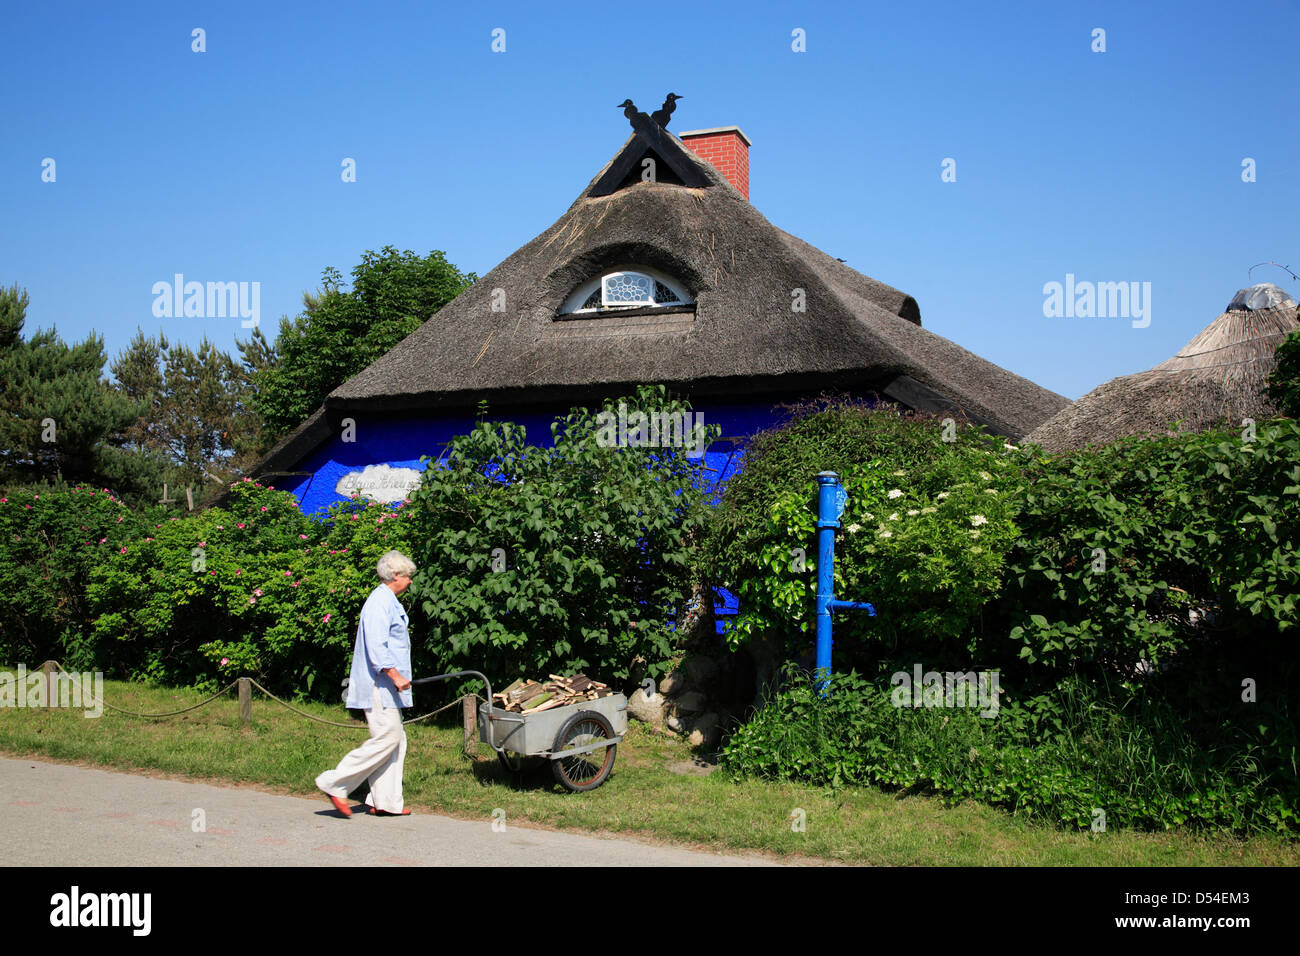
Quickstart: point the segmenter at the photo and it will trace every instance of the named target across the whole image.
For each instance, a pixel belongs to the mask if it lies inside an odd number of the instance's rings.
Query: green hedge
[[[836,596],[874,601],[881,616],[838,615],[835,627],[835,668],[867,674],[875,688],[894,670],[995,670],[1014,705],[986,724],[964,710],[899,714],[886,702],[867,707],[835,696],[819,709],[849,707],[844,719],[866,730],[852,740],[785,697],[738,731],[727,753],[736,772],[778,773],[782,761],[803,779],[921,786],[1022,809],[1041,803],[1061,820],[1076,820],[1088,799],[1121,808],[1110,820],[1146,826],[1185,820],[1248,828],[1290,827],[1297,804],[1297,713],[1300,709],[1300,655],[1294,638],[1300,606],[1300,425],[1283,419],[1239,430],[1129,440],[1053,458],[958,429],[940,437],[942,422],[883,409],[836,405],[812,412],[756,441],[746,473],[727,489],[700,563],[714,581],[737,589],[743,607],[730,632],[736,645],[761,634],[780,638],[791,657],[812,648],[813,562],[794,568],[787,557],[794,548],[813,555],[814,475],[827,467],[842,473],[850,499],[837,539]],[[999,762],[951,763],[970,748],[952,736],[960,726],[994,748]],[[1252,780],[1263,795],[1257,805],[1235,779]],[[778,761],[783,741],[801,741]],[[1049,801],[1053,786],[1070,800]],[[1110,750],[1117,733],[1128,750]],[[1127,752],[1137,763],[1114,762]]]
[[[1076,677],[1062,682],[1054,691],[1055,728],[1047,729],[1036,710],[1045,701],[1004,699],[996,718],[986,719],[973,709],[894,706],[891,689],[851,673],[834,675],[830,696],[821,697],[812,677],[789,665],[784,689],[732,736],[723,751],[720,765],[733,776],[750,775],[837,787],[872,784],[910,792],[939,794],[954,803],[971,798],[1017,814],[1070,828],[1127,827],[1154,829],[1194,825],[1242,831],[1300,832],[1300,796],[1294,774],[1271,772],[1258,739],[1232,739],[1210,748],[1186,727],[1184,714],[1161,697],[1137,699]]]

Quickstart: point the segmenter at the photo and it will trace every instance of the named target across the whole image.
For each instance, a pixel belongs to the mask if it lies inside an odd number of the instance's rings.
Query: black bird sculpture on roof
[[[620,108],[622,108],[625,116],[629,121],[634,130],[641,132],[645,130],[650,124],[650,117],[643,112],[637,110],[635,105],[631,99],[626,99],[623,103],[616,105]]]
[[[651,119],[661,127],[667,129],[672,114],[675,110],[675,101],[684,98],[674,93],[669,93],[666,98],[662,107],[651,115]]]

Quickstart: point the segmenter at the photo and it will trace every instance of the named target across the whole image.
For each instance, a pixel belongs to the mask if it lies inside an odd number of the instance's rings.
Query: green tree
[[[386,245],[380,252],[366,251],[352,273],[352,289],[343,289],[341,274],[331,266],[323,271],[321,291],[303,294],[304,311],[292,321],[283,317],[273,349],[254,343],[239,346],[257,387],[256,405],[272,437],[285,434],[306,419],[332,390],[376,360],[478,279],[473,273],[464,273],[446,260],[444,252],[434,251],[424,257]]]
[[[252,404],[252,379],[246,360],[242,364],[204,338],[195,349],[180,343],[169,344],[164,334],[150,338],[138,330],[130,345],[111,366],[119,392],[137,402],[142,412],[124,433],[125,444],[135,452],[160,456],[170,462],[167,479],[174,487],[196,486],[209,493],[218,490],[252,464],[265,448],[260,419]]]
[[[1300,332],[1292,332],[1277,348],[1275,354],[1275,366],[1269,380],[1268,395],[1276,402],[1283,413],[1292,418],[1300,417]],[[1300,316],[1300,308],[1296,312]]]
[[[28,339],[21,338],[29,296],[15,285],[0,291],[0,382],[5,383],[0,395],[0,473],[6,483],[65,481],[105,484],[111,481],[123,491],[139,490],[141,480],[120,437],[142,412],[137,402],[115,390],[102,374],[106,359],[101,337],[92,333],[81,343],[67,345],[54,329],[38,331]]]

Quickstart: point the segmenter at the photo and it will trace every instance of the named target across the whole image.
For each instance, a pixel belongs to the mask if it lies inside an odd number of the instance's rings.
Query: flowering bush
[[[860,409],[850,414],[835,409],[806,418],[775,434],[780,441],[759,444],[758,455],[782,460],[782,471],[800,476],[752,509],[744,548],[734,548],[722,582],[739,596],[740,612],[726,630],[733,646],[757,634],[780,634],[790,655],[805,651],[813,640],[816,578],[816,473],[831,467],[839,473],[849,499],[836,534],[835,595],[841,599],[870,601],[879,611],[876,618],[855,611],[837,615],[835,626],[837,667],[881,661],[882,657],[934,660],[946,652],[966,660],[976,645],[982,607],[1000,590],[1004,557],[1016,539],[1017,471],[1001,440],[989,438],[971,427],[945,432],[939,419],[905,419],[888,409]],[[805,440],[819,433],[828,418],[838,420],[838,429],[864,431],[856,446],[868,454],[848,454],[834,463],[834,443]],[[732,488],[742,496],[753,490],[742,472],[724,494],[723,522]],[[751,459],[760,474],[771,469]]]
[[[237,676],[253,676],[272,689],[320,697],[332,693],[346,672],[360,606],[377,583],[374,568],[379,556],[389,548],[405,549],[400,509],[356,502],[339,505],[324,519],[312,520],[301,514],[293,496],[247,480],[234,485],[225,506],[171,521],[156,523],[151,533],[127,544],[125,553],[93,569],[89,593],[95,614],[94,633],[103,657],[134,676],[215,685]]]
[[[57,659],[71,669],[84,669],[90,661],[88,638],[90,615],[86,594],[86,583],[92,568],[110,560],[139,533],[139,518],[108,490],[76,486],[33,486],[0,493],[0,662],[37,664],[46,659]]]

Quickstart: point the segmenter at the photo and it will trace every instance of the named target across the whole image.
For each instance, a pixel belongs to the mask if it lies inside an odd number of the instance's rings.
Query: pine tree
[[[102,338],[92,333],[82,342],[70,346],[61,340],[56,329],[40,330],[24,341],[22,334],[29,297],[15,286],[0,291],[0,380],[5,386],[0,395],[0,475],[6,483],[56,481],[102,483],[108,475],[130,487],[114,487],[121,493],[140,491],[139,483],[122,460],[122,433],[141,415],[141,405],[112,388],[102,375],[105,361]]]

